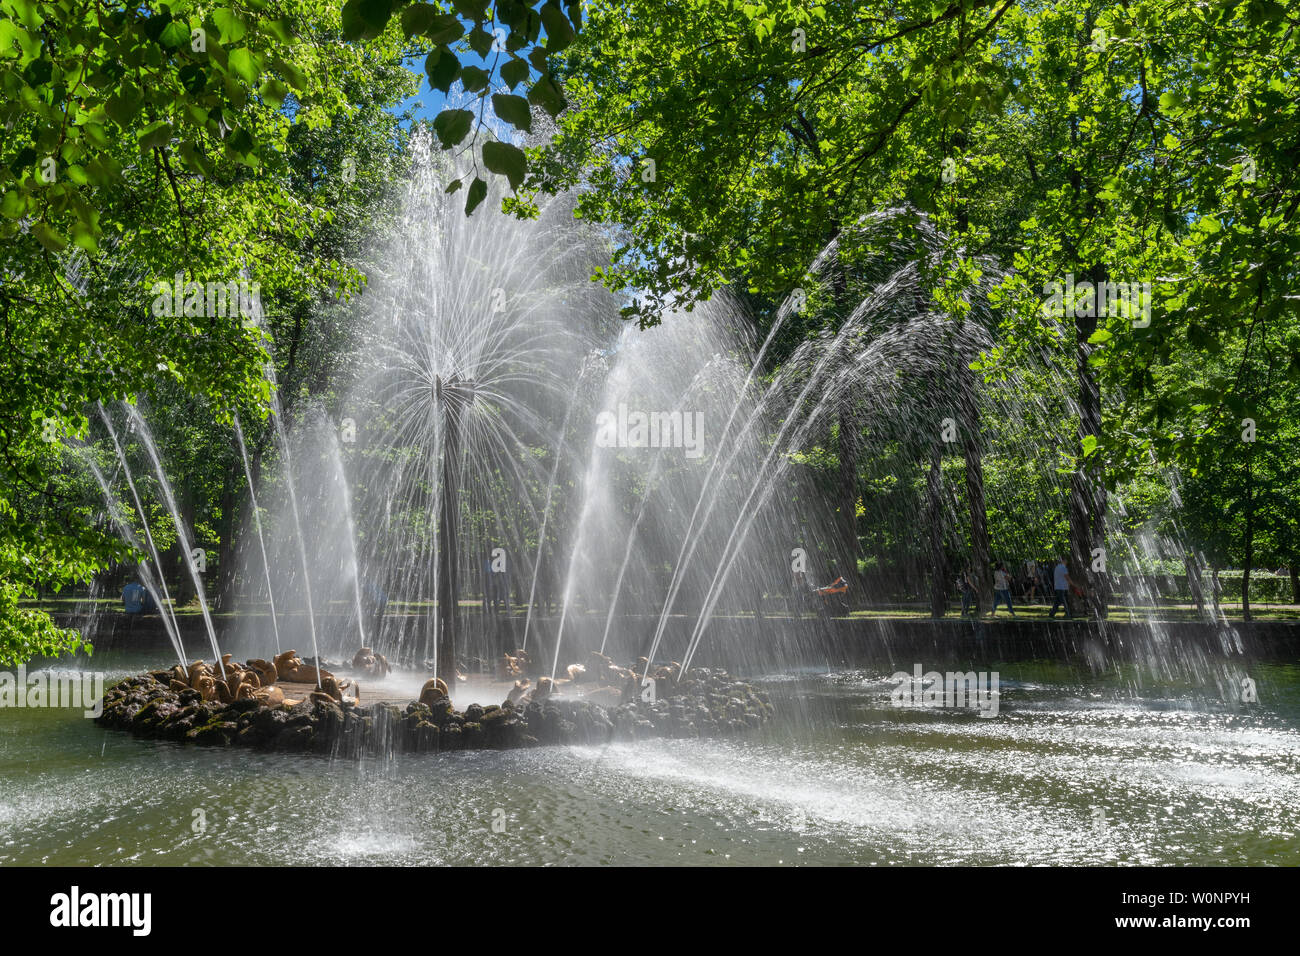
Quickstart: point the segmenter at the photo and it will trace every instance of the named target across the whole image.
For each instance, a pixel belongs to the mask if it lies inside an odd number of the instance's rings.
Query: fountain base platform
[[[203,699],[196,691],[175,689],[162,679],[168,672],[147,673],[125,679],[105,693],[99,724],[149,738],[223,747],[244,746],[262,750],[353,757],[464,750],[505,749],[549,745],[594,745],[653,737],[681,738],[735,736],[759,730],[774,714],[766,693],[720,670],[696,669],[652,702],[636,698],[611,706],[558,695],[528,702],[484,706],[472,703],[459,712],[444,698],[433,703],[381,701],[364,706],[347,699],[340,702],[308,698],[292,704],[271,704],[253,697],[225,703]]]

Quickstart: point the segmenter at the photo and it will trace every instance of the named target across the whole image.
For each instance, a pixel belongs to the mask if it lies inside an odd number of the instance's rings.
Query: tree
[[[667,305],[699,300],[738,276],[753,290],[786,296],[840,227],[875,206],[892,167],[917,161],[910,137],[922,102],[958,110],[998,95],[987,75],[987,53],[994,29],[1013,2],[904,2],[876,12],[842,0],[811,6],[795,3],[607,2],[589,4],[585,29],[557,67],[575,109],[563,115],[557,141],[536,153],[528,184],[548,191],[582,184],[581,216],[622,225],[626,237],[604,278],[614,287],[636,293],[626,313],[649,325]],[[979,67],[981,79],[955,82],[967,62]]]
[[[236,5],[205,12],[183,1],[162,7],[3,0],[0,4],[0,76],[7,93],[0,179],[3,282],[0,301],[6,348],[0,363],[0,603],[0,664],[76,648],[80,638],[17,604],[21,597],[87,577],[124,551],[84,508],[79,463],[69,449],[87,438],[92,404],[166,394],[169,385],[206,403],[213,419],[228,422],[235,411],[264,408],[270,387],[262,371],[268,356],[259,307],[286,290],[323,289],[343,295],[358,287],[359,275],[339,262],[311,254],[310,239],[331,212],[293,193],[289,138],[294,127],[318,128],[349,111],[337,77],[365,70],[366,56],[398,57],[393,38],[378,41],[368,52],[338,43],[339,13],[328,5]],[[247,295],[225,296],[231,281]],[[190,283],[213,294],[190,295]],[[170,292],[181,282],[181,301]]]
[[[366,41],[382,35],[399,18],[401,31],[414,46],[408,55],[423,56],[430,87],[446,95],[455,83],[478,104],[478,111],[445,105],[432,123],[443,149],[453,149],[468,140],[471,171],[451,181],[447,191],[455,191],[468,184],[464,211],[469,215],[488,196],[487,174],[503,176],[516,191],[525,179],[528,163],[524,150],[512,143],[485,134],[485,115],[489,103],[496,118],[525,133],[532,131],[532,106],[554,118],[568,105],[550,66],[550,58],[571,45],[582,25],[580,1],[563,4],[556,0],[454,0],[431,3],[396,0],[347,0],[342,9],[344,38]],[[526,215],[536,215],[536,207],[507,198],[504,203]],[[508,91],[524,89],[524,97]],[[545,44],[539,42],[545,30]]]

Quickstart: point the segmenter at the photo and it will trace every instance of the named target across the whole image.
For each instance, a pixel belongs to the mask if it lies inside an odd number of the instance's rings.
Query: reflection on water
[[[1300,701],[1300,667],[1259,665],[1260,704],[1227,706],[1184,687],[1147,688],[1137,697],[1125,679],[1086,680],[1058,666],[1002,665],[1002,713],[987,721],[971,713],[893,708],[888,673],[809,674],[766,681],[779,712],[777,727],[762,738],[740,741],[651,741],[638,744],[415,756],[357,762],[188,747],[104,731],[71,711],[0,709],[0,863],[287,864],[573,863],[996,864],[1001,863],[1300,864]],[[103,659],[118,675],[143,669],[145,660]]]

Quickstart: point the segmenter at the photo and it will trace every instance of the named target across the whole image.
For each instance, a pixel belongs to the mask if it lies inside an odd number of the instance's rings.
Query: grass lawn
[[[1130,606],[1112,603],[1108,620],[1119,622],[1201,620],[1200,616],[1192,604],[1164,604],[1157,606]],[[92,599],[56,597],[22,602],[25,607],[40,608],[53,613],[87,612],[92,607],[97,611],[119,610],[122,602],[116,596]],[[907,620],[930,619],[928,605],[911,604],[907,605],[886,605],[853,610],[847,616],[854,619],[890,619]],[[1252,609],[1253,621],[1300,621],[1300,605],[1256,604]],[[392,600],[387,607],[387,614],[425,614],[437,605],[432,601],[401,602]],[[1016,620],[1047,620],[1050,604],[1016,605]],[[317,608],[317,613],[347,615],[354,613],[351,601],[332,601],[326,608]],[[234,617],[241,613],[266,614],[269,607],[264,603],[248,603],[236,612],[213,614],[219,618]],[[1222,609],[1229,620],[1240,621],[1242,617],[1240,604],[1225,604]],[[201,612],[196,601],[177,609],[177,616],[199,616]],[[788,617],[783,604],[774,602],[774,606],[764,615],[776,618]],[[720,612],[715,617],[754,618],[753,611]],[[1000,607],[995,617],[984,614],[984,620],[1012,620],[1004,607]],[[482,601],[466,599],[459,602],[462,608],[477,610],[482,608]],[[575,608],[570,614],[607,613],[604,608]],[[959,604],[954,603],[943,620],[958,620]],[[510,615],[521,616],[526,612],[520,603],[511,606]],[[292,616],[296,611],[278,609],[279,614]],[[1056,620],[1065,619],[1058,609]]]

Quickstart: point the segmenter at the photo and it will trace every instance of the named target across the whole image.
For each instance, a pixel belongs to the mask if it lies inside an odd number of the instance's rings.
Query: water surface
[[[1131,679],[1082,676],[1060,665],[1002,665],[1001,713],[989,720],[968,712],[894,708],[888,672],[856,670],[766,677],[778,714],[776,726],[759,738],[732,741],[680,740],[520,751],[416,755],[358,761],[189,747],[104,730],[72,710],[0,710],[0,863],[9,864],[972,864],[1300,864],[1300,667],[1257,664],[1260,704],[1226,705],[1206,689],[1184,686],[1134,688]],[[94,660],[111,678],[163,662],[119,654]]]

